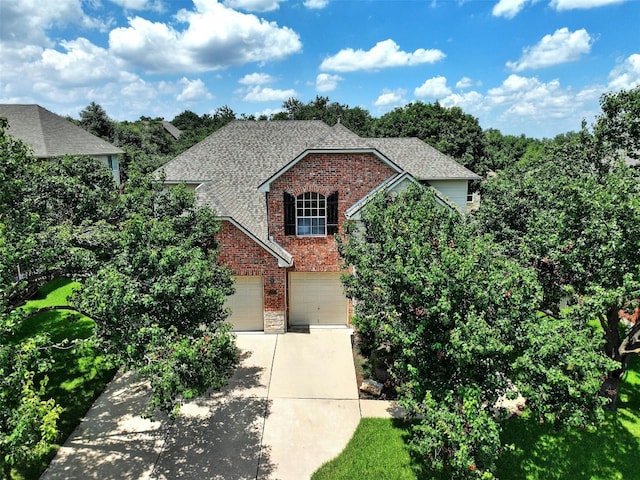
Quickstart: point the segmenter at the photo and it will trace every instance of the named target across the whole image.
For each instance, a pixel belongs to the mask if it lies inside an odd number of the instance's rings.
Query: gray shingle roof
[[[337,151],[352,150],[376,151],[391,162],[400,173],[406,171],[422,180],[437,179],[479,179],[479,177],[450,158],[416,138],[362,138],[340,124],[330,127],[322,121],[235,121],[228,124],[161,167],[168,183],[205,183],[196,189],[198,201],[216,209],[220,216],[233,218],[264,243],[269,244],[265,195],[257,188],[266,181],[275,178],[306,152],[333,150]]]
[[[163,128],[177,140],[179,139],[182,134],[182,131],[169,122],[163,120],[162,123]]]
[[[107,155],[120,155],[123,151],[98,137],[84,130],[68,120],[53,113],[38,105],[6,104],[0,104],[0,117],[6,117],[9,123],[8,133],[21,140],[33,150],[34,157],[47,158],[61,156],[68,154],[96,156]]]

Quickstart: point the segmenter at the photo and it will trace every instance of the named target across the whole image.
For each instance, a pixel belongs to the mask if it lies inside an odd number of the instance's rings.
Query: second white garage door
[[[261,276],[234,276],[234,284],[236,292],[231,296],[227,298],[226,306],[230,308],[232,312],[229,320],[235,331],[261,331],[264,329],[263,314],[263,285]]]
[[[344,325],[348,323],[348,300],[345,296],[339,273],[311,272],[291,272],[289,278],[290,285],[289,296],[290,317],[289,322],[293,326],[306,325]]]

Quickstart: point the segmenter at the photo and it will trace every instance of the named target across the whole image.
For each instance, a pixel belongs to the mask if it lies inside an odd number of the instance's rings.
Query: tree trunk
[[[613,371],[609,372],[601,388],[601,394],[609,400],[609,408],[615,410],[617,406],[617,401],[621,380],[628,367],[632,354],[640,354],[640,322],[637,322],[629,331],[623,340],[621,339],[619,327],[620,320],[617,308],[609,308],[606,318],[601,318],[601,323],[605,331],[606,346],[607,355],[611,358],[620,362],[620,368]]]
[[[622,362],[622,358],[620,351],[621,341],[619,327],[620,319],[619,321],[618,309],[614,307],[610,307],[607,311],[606,316],[602,316],[600,321],[605,333],[606,346],[605,344],[606,354],[612,359],[621,363],[621,368],[609,372],[601,387],[600,392],[608,401],[607,407],[612,410],[616,410],[620,383],[628,362]]]

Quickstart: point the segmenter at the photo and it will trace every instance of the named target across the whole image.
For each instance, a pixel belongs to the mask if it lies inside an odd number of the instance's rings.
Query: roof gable
[[[457,205],[444,196],[443,194],[433,187],[420,184],[410,173],[405,172],[400,175],[391,178],[381,184],[345,211],[345,216],[351,220],[359,220],[362,209],[371,201],[374,199],[377,194],[383,191],[395,192],[405,190],[409,184],[417,184],[424,188],[428,188],[434,193],[436,202],[440,205],[448,208],[459,213],[461,213]]]
[[[6,117],[9,123],[8,133],[21,140],[33,150],[34,157],[43,158],[57,157],[67,155],[86,155],[93,156],[118,155],[124,153],[120,149],[92,134],[64,118],[38,105],[0,104],[0,117]]]
[[[340,123],[331,127],[321,121],[286,120],[282,121],[256,121],[236,120],[216,131],[203,140],[164,165],[157,173],[164,172],[164,181],[169,184],[182,183],[201,184],[196,191],[196,197],[200,203],[215,208],[219,216],[233,220],[285,263],[289,261],[286,252],[278,250],[278,246],[269,238],[267,204],[265,196],[271,183],[311,153],[372,153],[397,173],[390,178],[395,180],[398,176],[415,177],[420,180],[452,179],[463,180],[480,178],[451,158],[439,152],[417,138],[367,138],[358,136]]]

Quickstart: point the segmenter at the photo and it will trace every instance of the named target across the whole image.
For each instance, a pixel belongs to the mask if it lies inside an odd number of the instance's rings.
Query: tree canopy
[[[331,126],[339,122],[357,134],[363,136],[369,136],[373,120],[368,111],[359,107],[353,107],[335,102],[331,102],[328,97],[318,96],[305,104],[298,99],[292,98],[285,101],[282,106],[284,111],[271,116],[271,120],[321,120]]]
[[[233,290],[228,270],[216,263],[217,250],[213,237],[219,226],[213,211],[195,205],[193,194],[181,188],[165,189],[156,179],[133,172],[119,192],[108,168],[94,158],[69,156],[56,159],[34,159],[25,145],[6,134],[6,120],[0,119],[0,379],[0,457],[4,474],[16,462],[45,450],[57,437],[56,423],[60,408],[44,395],[50,340],[42,335],[20,343],[11,339],[24,316],[18,307],[44,283],[55,277],[70,277],[80,280],[84,286],[73,294],[72,305],[93,319],[96,325],[94,338],[115,366],[134,371],[149,380],[151,387],[148,414],[160,409],[174,414],[183,399],[223,385],[231,374],[237,358],[234,339],[225,320],[228,314],[223,302]]]
[[[417,137],[444,153],[459,161],[465,166],[481,176],[486,174],[485,158],[486,152],[484,133],[477,119],[471,115],[464,113],[460,107],[445,107],[438,103],[431,104],[420,102],[415,102],[402,107],[397,108],[382,116],[374,122],[373,136],[392,137]]]
[[[413,429],[412,446],[428,466],[453,478],[478,478],[484,473],[491,473],[502,447],[499,436],[500,425],[493,411],[500,396],[515,396],[516,390],[527,398],[527,406],[541,418],[556,425],[582,426],[598,420],[602,413],[603,399],[598,395],[602,376],[611,366],[594,331],[576,328],[570,318],[555,319],[537,314],[543,293],[534,271],[510,259],[502,247],[488,234],[482,234],[457,214],[437,204],[432,193],[421,186],[412,186],[405,192],[394,195],[381,194],[367,206],[360,229],[352,230],[347,240],[339,243],[346,264],[353,266],[356,273],[345,278],[347,294],[356,300],[354,322],[362,338],[365,351],[381,357],[397,386],[400,402],[410,413],[424,419]]]
[[[485,231],[493,232],[496,238],[521,265],[534,267],[545,292],[541,308],[556,313],[561,299],[566,298],[583,326],[591,320],[598,320],[604,330],[608,355],[620,364],[610,375],[611,385],[606,388],[614,401],[619,379],[626,369],[630,345],[638,344],[638,326],[621,326],[621,312],[631,312],[638,306],[640,295],[640,183],[638,175],[624,161],[640,144],[639,129],[640,111],[637,107],[640,88],[604,96],[602,100],[603,113],[599,116],[592,132],[584,126],[581,132],[549,143],[541,150],[506,169],[497,177],[486,182],[483,188],[483,204],[477,218]]]

